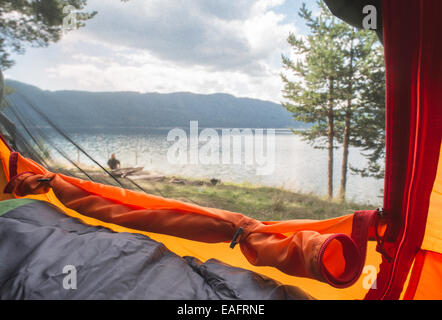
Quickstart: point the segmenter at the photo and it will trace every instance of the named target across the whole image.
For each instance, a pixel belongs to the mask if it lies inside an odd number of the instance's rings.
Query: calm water
[[[222,148],[222,130],[216,130],[220,138],[218,141],[213,137],[206,142],[199,142],[199,152],[211,155],[214,149],[218,150],[219,164],[189,163],[190,155],[186,158],[188,163],[177,164],[168,157],[168,150],[177,146],[176,142],[166,140],[170,129],[147,130],[141,129],[89,129],[85,131],[68,133],[72,138],[104,166],[111,154],[115,153],[123,167],[142,166],[149,172],[168,175],[176,175],[196,178],[217,178],[223,181],[244,182],[261,185],[281,187],[294,191],[309,192],[319,195],[325,195],[327,188],[327,150],[315,149],[287,130],[277,130],[274,139],[274,159],[265,153],[272,148],[271,140],[264,129],[263,140],[264,160],[274,165],[272,174],[264,175],[256,174],[262,166],[258,162],[246,163],[245,159],[247,152],[244,147],[244,136],[241,144],[232,145],[228,148]],[[384,181],[348,174],[347,199],[379,206],[382,202],[380,196]],[[61,147],[74,159],[78,160],[78,151],[69,143],[54,133],[50,135],[54,142]],[[358,149],[350,149],[349,161],[352,166],[361,167],[367,162]],[[336,196],[339,187],[341,159],[341,149],[337,149],[335,155],[335,167],[334,182]],[[223,156],[227,159],[225,152],[230,152],[231,158],[234,153],[242,155],[240,163],[222,163]],[[80,162],[85,165],[93,165],[84,155],[80,155]],[[253,139],[257,137],[256,132],[252,130],[252,135],[244,135]],[[51,154],[54,158],[61,159],[54,150]],[[189,138],[190,134],[188,128],[185,133]],[[188,142],[192,146],[191,140],[181,140]],[[212,151],[207,153],[210,146]],[[213,156],[212,161],[217,158]]]

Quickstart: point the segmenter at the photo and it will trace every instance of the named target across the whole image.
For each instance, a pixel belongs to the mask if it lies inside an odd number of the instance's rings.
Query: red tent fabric
[[[385,236],[382,250],[383,260],[377,282],[377,290],[371,289],[365,299],[399,299],[413,261],[421,246],[425,232],[430,198],[434,183],[440,154],[442,126],[442,45],[441,37],[442,21],[439,16],[442,11],[442,0],[414,0],[405,2],[401,0],[383,0],[383,16],[386,71],[386,103],[387,117],[386,166],[384,207],[389,223]]]

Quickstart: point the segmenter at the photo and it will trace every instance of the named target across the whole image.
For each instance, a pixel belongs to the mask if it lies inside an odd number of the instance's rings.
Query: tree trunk
[[[328,198],[330,201],[333,197],[333,155],[334,149],[333,151],[334,145],[334,106],[334,79],[331,77],[329,80],[329,91],[330,99],[329,97],[328,118]]]
[[[350,131],[351,106],[351,100],[348,98],[346,111],[345,116],[345,126],[344,130],[343,149],[342,166],[341,171],[340,194],[340,199],[343,203],[345,201],[346,193],[347,176],[348,164],[349,145]]]
[[[354,67],[353,68],[354,55],[353,42],[355,33],[353,28],[351,40],[350,59],[350,71],[349,76],[348,95],[347,104],[345,112],[344,134],[343,141],[343,151],[341,172],[340,191],[340,201],[343,202],[346,200],[346,186],[347,182],[348,162],[349,146],[351,130],[352,105],[351,100],[352,102],[353,89]]]

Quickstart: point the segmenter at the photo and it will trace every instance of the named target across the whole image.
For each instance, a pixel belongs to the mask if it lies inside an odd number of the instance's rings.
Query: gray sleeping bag
[[[180,257],[169,250],[162,244],[140,234],[114,232],[105,228],[85,225],[77,219],[67,216],[49,203],[26,199],[0,201],[0,299],[171,299],[177,300],[210,299],[245,299],[249,300],[288,299],[313,299],[308,295],[296,287],[283,285],[269,278],[250,271],[230,266],[213,259],[203,263],[192,257]]]

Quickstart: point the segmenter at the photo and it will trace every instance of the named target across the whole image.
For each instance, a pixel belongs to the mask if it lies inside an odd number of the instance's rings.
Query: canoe
[[[123,177],[123,178],[129,175],[131,175],[139,172],[143,170],[144,167],[130,167],[126,168],[122,168],[111,170],[111,172],[114,176]]]

